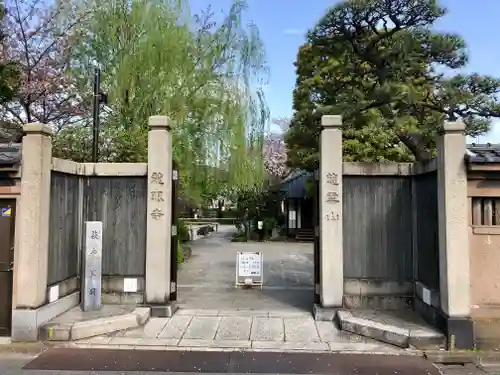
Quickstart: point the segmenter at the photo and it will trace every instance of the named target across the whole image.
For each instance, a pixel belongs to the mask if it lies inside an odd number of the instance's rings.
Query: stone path
[[[399,348],[338,330],[332,322],[314,321],[311,314],[300,312],[268,311],[206,310],[181,309],[171,318],[151,318],[145,326],[136,329],[74,342],[71,344],[81,347],[104,347],[117,346],[121,348],[149,348],[154,347],[161,349],[211,348],[240,350],[311,351],[343,351],[397,353],[411,352]]]
[[[178,301],[181,306],[188,308],[229,309],[280,310],[287,309],[307,311],[311,311],[313,303],[313,245],[307,243],[257,242],[241,243],[231,242],[232,234],[236,231],[234,226],[221,225],[218,231],[209,236],[190,243],[192,250],[192,257],[180,266],[178,277]],[[237,251],[263,252],[264,260],[264,289],[243,290],[234,288],[236,267],[236,255]]]

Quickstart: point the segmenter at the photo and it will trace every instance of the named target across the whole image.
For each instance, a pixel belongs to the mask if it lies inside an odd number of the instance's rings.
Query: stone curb
[[[446,364],[462,364],[473,363],[479,366],[496,366],[500,365],[500,352],[496,351],[462,351],[458,350],[452,351],[437,350],[435,351],[424,351],[424,357],[433,363]]]
[[[366,318],[354,316],[350,311],[342,310],[337,310],[337,317],[341,329],[350,332],[367,337],[403,348],[415,347],[417,349],[424,349],[436,348],[444,344],[444,335],[426,330],[413,330],[406,328],[402,328],[394,325],[379,322]]]
[[[216,317],[218,316],[223,317],[227,316],[258,317],[283,318],[310,318],[312,317],[311,313],[299,311],[298,312],[294,311],[266,310],[256,310],[244,309],[226,310],[204,309],[198,309],[186,308],[179,304],[175,312],[175,315],[177,315],[207,317]]]
[[[70,342],[64,346],[70,348],[116,349],[125,350],[144,350],[167,351],[199,351],[244,352],[268,352],[291,353],[324,353],[347,354],[387,355],[396,356],[423,356],[423,352],[416,350],[409,350],[393,352],[373,350],[332,350],[300,348],[293,349],[289,348],[264,348],[242,347],[196,346],[153,345],[137,345],[118,343],[114,344],[112,343],[102,344]]]
[[[341,329],[350,332],[374,339],[380,341],[401,347],[406,349],[409,345],[409,330],[372,321],[367,319],[355,317],[348,311],[338,311],[337,314]]]
[[[50,343],[44,343],[40,342],[32,343],[19,343],[15,343],[1,344],[0,347],[0,354],[15,354],[32,355],[36,356],[44,352],[50,348],[55,347]]]
[[[65,323],[49,323],[40,327],[40,340],[47,341],[69,341],[82,339],[111,333],[122,330],[136,328],[145,324],[150,316],[150,308],[137,308],[130,313],[110,317],[98,318],[81,322]]]

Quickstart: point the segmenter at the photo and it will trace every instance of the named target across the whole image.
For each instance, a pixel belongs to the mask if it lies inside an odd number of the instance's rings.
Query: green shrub
[[[178,239],[177,257],[177,264],[180,264],[184,262],[184,256],[182,243],[180,239]]]
[[[235,223],[234,224],[238,232],[239,232],[243,230],[243,223],[241,219],[235,219]]]
[[[247,240],[246,235],[244,231],[238,231],[233,235],[232,240],[232,242],[247,242]]]
[[[276,226],[277,225],[277,221],[275,218],[271,217],[267,217],[263,219],[263,229],[266,237],[267,236],[271,236],[272,232],[272,231]]]
[[[196,223],[218,223],[222,225],[234,225],[237,219],[234,217],[228,218],[230,217],[224,218],[208,218],[204,217],[206,218],[196,218],[198,219],[190,218],[183,218],[184,222],[185,221]]]
[[[189,229],[184,220],[179,219],[178,222],[178,237],[180,241],[185,242],[189,241]]]

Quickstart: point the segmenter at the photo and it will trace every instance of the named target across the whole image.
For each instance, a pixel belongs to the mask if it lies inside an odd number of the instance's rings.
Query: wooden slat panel
[[[78,259],[79,231],[78,227],[79,219],[78,215],[79,189],[79,176],[66,174],[58,172],[51,172],[51,199],[50,206],[49,239],[48,280],[48,286],[57,283],[69,278],[77,276],[78,272]]]
[[[356,176],[344,175],[343,182],[343,188],[344,264],[344,278],[375,278],[405,281],[413,279],[412,246],[411,183],[411,176]]]
[[[495,198],[494,201],[494,225],[500,225],[500,198]]]
[[[437,172],[415,176],[413,182],[414,183],[413,192],[416,196],[414,210],[416,210],[416,231],[413,235],[416,237],[417,267],[417,279],[424,284],[434,289],[439,290],[439,249],[438,226],[438,201],[437,178]]]
[[[483,225],[489,226],[493,225],[493,203],[491,198],[486,198],[484,199],[483,200]]]
[[[482,198],[472,198],[472,224],[475,225],[482,225]]]
[[[85,185],[84,216],[85,220],[103,221],[103,276],[145,276],[146,241],[147,203],[147,177],[132,177],[84,177]]]

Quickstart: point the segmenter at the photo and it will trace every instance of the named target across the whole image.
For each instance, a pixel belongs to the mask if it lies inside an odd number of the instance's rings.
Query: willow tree
[[[174,156],[180,165],[182,187],[187,196],[198,199],[207,194],[215,194],[222,186],[243,187],[260,184],[263,178],[262,143],[268,111],[259,85],[266,74],[262,44],[255,26],[244,26],[241,21],[245,8],[245,2],[236,1],[220,24],[214,22],[214,14],[209,10],[193,17],[186,2],[179,0],[115,0],[104,2],[93,0],[82,0],[80,6],[88,10],[89,18],[75,34],[73,73],[80,78],[82,95],[90,98],[88,78],[96,61],[102,66],[102,87],[109,93],[110,109],[103,117],[102,156],[104,161],[144,161],[147,155],[147,118],[159,114],[168,115],[172,122]],[[88,139],[88,128],[72,127],[60,135],[59,142],[67,150],[68,138],[82,137]],[[83,142],[75,142],[79,148]]]

